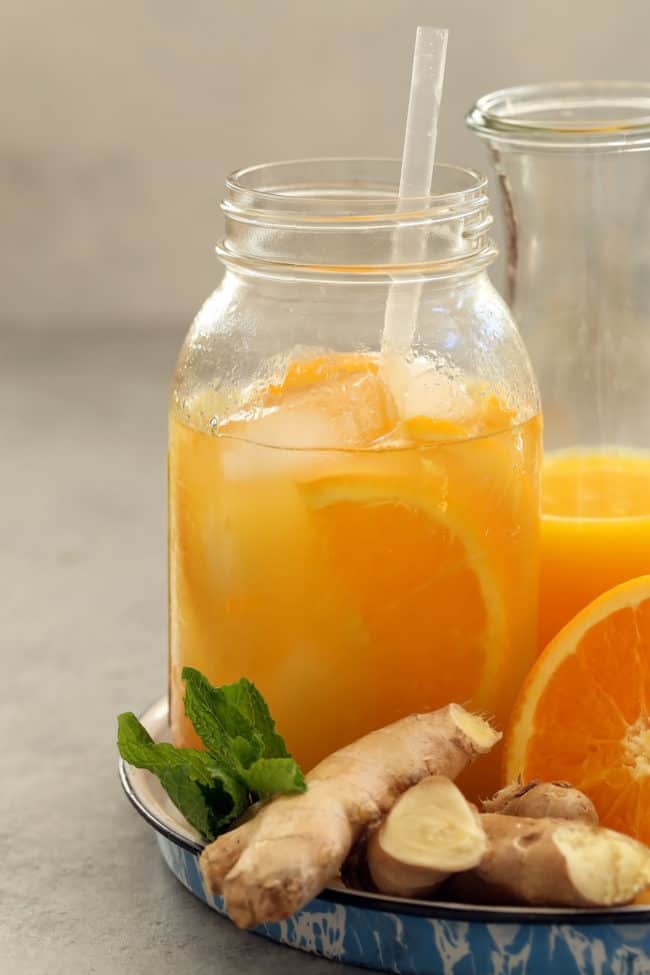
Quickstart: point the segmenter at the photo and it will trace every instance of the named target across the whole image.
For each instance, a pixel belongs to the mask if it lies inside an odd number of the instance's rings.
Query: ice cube
[[[394,404],[381,379],[374,373],[357,372],[336,377],[306,388],[284,391],[271,406],[264,406],[237,413],[218,424],[219,434],[240,438],[271,447],[298,449],[353,449],[368,446],[392,429],[396,420]]]
[[[419,416],[461,423],[471,417],[475,411],[475,403],[467,388],[467,384],[460,372],[452,368],[442,356],[434,357],[417,356],[410,360],[396,354],[389,354],[382,365],[382,375],[395,400],[401,421]]]
[[[432,367],[414,376],[405,396],[404,415],[405,419],[417,416],[424,416],[461,423],[468,420],[475,411],[475,404],[461,377],[453,377]]]

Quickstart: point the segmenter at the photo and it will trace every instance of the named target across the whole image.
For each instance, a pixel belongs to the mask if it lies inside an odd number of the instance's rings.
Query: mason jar
[[[224,205],[225,237],[216,250],[225,270],[221,282],[197,314],[181,351],[171,400],[169,454],[170,705],[173,740],[180,745],[198,744],[183,711],[182,667],[195,666],[216,684],[248,677],[262,690],[290,750],[306,770],[336,748],[389,721],[457,701],[493,715],[503,728],[516,692],[535,654],[538,571],[538,478],[540,455],[540,404],[530,362],[510,313],[486,275],[495,256],[485,179],[466,168],[436,166],[431,197],[397,202],[398,161],[329,159],[272,164],[241,170],[227,180]],[[409,346],[390,350],[382,340],[388,297],[413,318],[404,324]],[[498,754],[479,766],[472,785],[484,793],[496,785]],[[399,233],[402,253],[418,254],[417,262],[395,263],[395,234]]]
[[[543,401],[546,457],[543,478],[541,550],[540,647],[544,645],[580,610],[610,587],[650,572],[650,84],[633,82],[572,82],[510,88],[483,96],[468,116],[468,125],[484,139],[498,180],[507,238],[507,298],[520,325],[538,377]]]

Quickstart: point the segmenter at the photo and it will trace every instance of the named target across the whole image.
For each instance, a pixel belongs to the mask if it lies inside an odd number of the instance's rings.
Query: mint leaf
[[[246,715],[248,719],[263,742],[263,756],[269,758],[286,758],[290,757],[283,738],[277,731],[266,702],[254,684],[245,678],[241,678],[238,682],[228,685],[224,685],[221,689],[226,697],[238,711]]]
[[[134,714],[128,712],[118,716],[118,748],[122,758],[130,764],[148,770],[157,776],[172,801],[192,826],[208,839],[214,839],[226,825],[239,816],[248,804],[248,790],[245,784],[217,764],[208,753],[189,749],[180,749],[168,743],[155,743]]]
[[[132,712],[118,716],[118,747],[123,759],[135,766],[147,769],[158,777],[163,787],[182,814],[208,840],[214,839],[228,828],[252,802],[285,793],[304,792],[307,786],[299,767],[289,754],[284,741],[277,731],[266,702],[253,683],[244,678],[223,687],[213,686],[197,669],[185,668],[182,674],[185,684],[185,710],[207,751],[176,747],[166,742],[156,743]]]
[[[209,756],[203,752],[191,749],[179,749],[169,743],[155,743],[144,727],[133,713],[127,712],[118,716],[118,748],[125,761],[137,767],[145,768],[157,775],[161,774],[171,767],[185,767],[193,780],[208,785],[212,781],[208,769]]]
[[[249,789],[262,799],[284,793],[298,793],[306,791],[307,786],[303,775],[295,761],[291,758],[262,758],[255,762],[246,772],[246,778]]]
[[[263,742],[244,712],[239,710],[223,689],[214,686],[197,670],[186,667],[181,674],[185,684],[185,712],[209,753],[215,758],[222,761],[236,771],[245,769],[263,754]]]
[[[216,834],[223,832],[225,826],[241,815],[250,804],[249,788],[240,778],[232,773],[229,769],[210,759],[208,766],[213,778],[210,786],[203,789],[205,797],[214,819],[213,827]]]
[[[209,840],[216,838],[215,826],[207,795],[204,787],[192,779],[187,770],[180,765],[173,765],[157,773],[161,783],[171,800],[189,823],[198,831]],[[219,808],[224,806],[224,796],[219,794],[218,801]]]

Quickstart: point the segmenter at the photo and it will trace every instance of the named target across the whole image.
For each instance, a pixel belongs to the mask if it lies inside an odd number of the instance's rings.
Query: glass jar
[[[650,216],[650,84],[594,82],[553,84],[507,89],[482,97],[468,116],[468,125],[486,140],[501,192],[507,235],[507,297],[522,330],[540,385],[544,410],[546,460],[544,468],[540,621],[541,647],[588,602],[617,583],[650,572]]]
[[[495,715],[501,727],[534,653],[537,577],[539,402],[530,363],[509,311],[488,280],[486,269],[495,257],[484,179],[468,170],[438,165],[434,179],[435,195],[396,210],[399,163],[379,160],[316,160],[255,167],[235,173],[226,184],[226,237],[216,250],[226,270],[220,285],[199,311],[181,352],[171,401],[169,466],[170,682],[172,734],[176,744],[197,744],[183,713],[181,669],[196,666],[217,684],[247,676],[260,687],[292,752],[304,768],[368,731],[405,715],[459,700]],[[382,327],[390,288],[406,298],[418,294],[414,341],[407,355],[381,356]],[[396,230],[407,253],[422,254],[418,264],[391,264]],[[486,789],[495,784],[497,757],[483,765]]]

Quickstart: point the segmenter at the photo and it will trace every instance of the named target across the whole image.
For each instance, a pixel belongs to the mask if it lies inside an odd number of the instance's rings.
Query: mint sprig
[[[197,670],[185,667],[181,676],[185,682],[185,711],[205,747],[205,751],[176,747],[168,743],[155,743],[134,714],[127,712],[118,717],[118,750],[125,761],[155,774],[172,801],[189,822],[208,840],[214,839],[228,828],[252,803],[281,794],[303,792],[307,788],[304,776],[276,729],[265,700],[252,682],[244,678],[230,685],[214,686]]]

